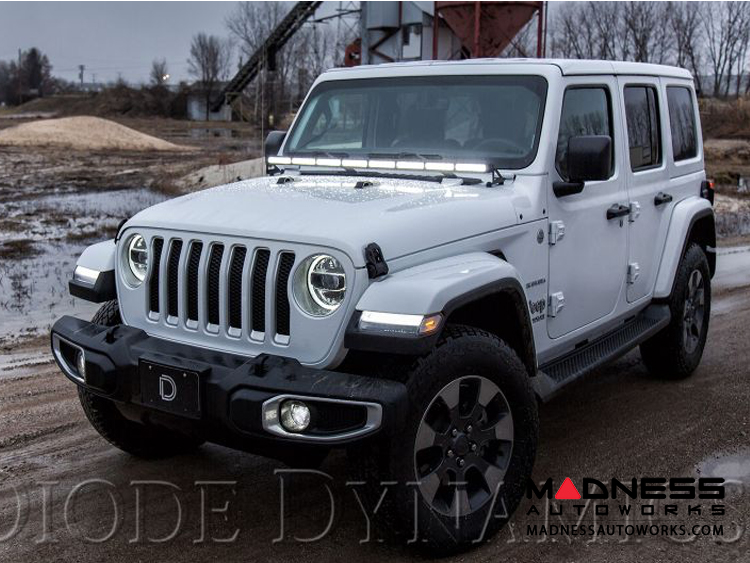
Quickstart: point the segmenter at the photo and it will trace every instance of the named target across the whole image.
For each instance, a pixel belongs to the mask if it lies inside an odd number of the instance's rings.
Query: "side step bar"
[[[547,401],[566,385],[598,367],[623,355],[667,326],[670,321],[670,313],[668,305],[650,305],[646,309],[614,331],[604,336],[577,348],[569,353],[540,367],[537,379],[537,390],[542,400]]]

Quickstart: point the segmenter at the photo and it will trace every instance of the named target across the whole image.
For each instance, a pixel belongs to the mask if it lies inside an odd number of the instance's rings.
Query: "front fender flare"
[[[524,325],[530,328],[524,337],[534,356],[530,319],[522,283],[516,269],[506,261],[488,253],[474,252],[443,259],[406,269],[373,282],[358,301],[356,311],[349,324],[344,345],[350,349],[409,354],[420,354],[428,352],[438,340],[440,333],[425,337],[407,337],[386,335],[366,334],[358,330],[358,320],[362,311],[372,311],[390,313],[426,315],[441,313],[447,318],[456,309],[463,305],[501,291],[513,292],[518,312],[524,316]]]
[[[84,250],[77,262],[76,267],[83,267],[100,273],[93,284],[74,278],[69,283],[69,292],[74,296],[89,301],[97,303],[116,299],[115,266],[116,244],[113,239],[91,245]]]

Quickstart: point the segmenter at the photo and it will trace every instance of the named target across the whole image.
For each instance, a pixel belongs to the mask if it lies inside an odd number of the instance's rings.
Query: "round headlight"
[[[294,291],[297,302],[304,311],[313,316],[325,316],[331,314],[338,309],[344,299],[346,291],[346,275],[342,264],[334,257],[327,255],[316,255],[308,258],[302,263],[295,273]]]
[[[126,257],[130,272],[134,279],[135,284],[138,285],[144,281],[148,267],[148,251],[146,242],[143,236],[134,233],[128,240],[126,248]]]

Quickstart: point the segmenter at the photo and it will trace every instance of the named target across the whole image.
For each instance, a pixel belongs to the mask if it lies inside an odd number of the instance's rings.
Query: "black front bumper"
[[[152,337],[142,330],[124,325],[106,327],[66,316],[57,321],[52,328],[53,351],[58,364],[67,377],[92,393],[115,401],[126,416],[145,422],[185,429],[210,441],[263,454],[263,447],[306,443],[312,446],[342,446],[377,436],[392,435],[401,428],[406,410],[406,387],[402,384],[387,380],[305,367],[293,359],[266,355],[250,358],[208,350]],[[153,408],[142,395],[140,365],[146,362],[197,373],[199,377],[200,415],[193,417],[185,417]],[[277,399],[286,395],[307,398],[314,411],[310,431],[292,435],[278,435],[263,424],[263,404],[277,404]],[[82,349],[85,355],[85,379],[77,375],[71,351]],[[377,425],[369,424],[370,416],[357,409],[379,412]]]

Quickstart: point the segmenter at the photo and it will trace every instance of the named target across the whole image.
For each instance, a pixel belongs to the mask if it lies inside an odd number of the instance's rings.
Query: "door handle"
[[[610,220],[626,216],[630,214],[630,207],[620,204],[613,204],[607,211],[607,220]]]
[[[673,197],[669,194],[663,192],[659,192],[654,198],[654,202],[655,206],[659,206],[673,201]]]

